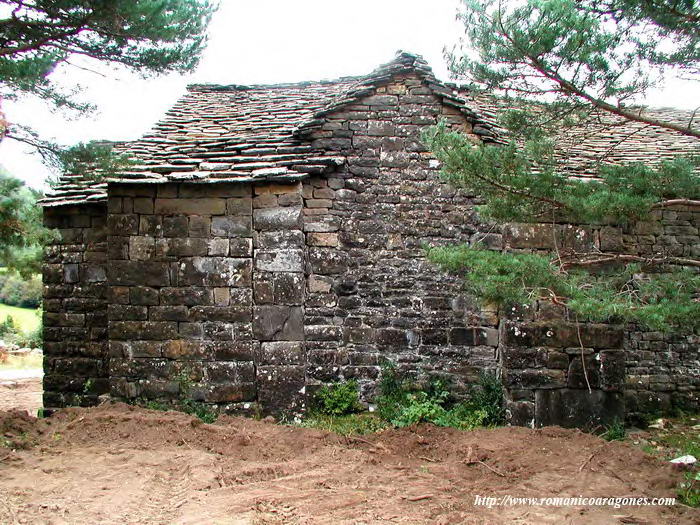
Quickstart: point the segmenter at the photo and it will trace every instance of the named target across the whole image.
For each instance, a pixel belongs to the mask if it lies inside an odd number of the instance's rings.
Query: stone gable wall
[[[304,182],[304,230],[309,252],[305,330],[309,363],[308,378],[310,385],[343,379],[358,379],[366,401],[373,398],[381,364],[388,360],[419,376],[438,375],[451,379],[455,388],[462,391],[483,371],[496,371],[497,321],[494,311],[480,311],[464,296],[461,281],[426,261],[423,245],[467,242],[479,234],[480,225],[473,212],[474,198],[441,182],[437,163],[420,142],[421,129],[443,117],[468,134],[472,130],[460,112],[442,104],[416,76],[402,76],[368,96],[328,116],[325,124],[312,136],[312,145],[345,155],[348,163],[331,177],[316,177]],[[501,242],[499,235],[492,235],[491,243]]]

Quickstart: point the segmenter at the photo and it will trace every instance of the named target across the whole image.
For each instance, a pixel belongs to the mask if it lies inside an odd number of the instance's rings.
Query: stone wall
[[[697,407],[700,370],[698,336],[669,335],[598,324],[578,324],[547,303],[505,313],[482,307],[463,293],[461,278],[447,274],[426,260],[424,246],[481,241],[493,249],[549,251],[556,232],[559,249],[637,250],[642,256],[663,247],[670,255],[698,257],[698,215],[682,209],[661,211],[654,220],[627,228],[512,224],[502,228],[482,223],[474,209],[478,199],[439,181],[439,165],[419,140],[422,129],[442,118],[477,141],[478,137],[461,112],[443,103],[417,75],[400,75],[374,93],[330,113],[307,138],[315,149],[347,159],[335,173],[286,184],[110,184],[108,210],[98,206],[46,210],[47,224],[61,229],[64,239],[48,249],[46,271],[46,404],[50,407],[90,403],[109,388],[113,396],[132,400],[189,398],[217,406],[223,411],[302,412],[315,388],[330,381],[357,379],[365,402],[373,401],[382,364],[387,361],[420,378],[440,375],[462,393],[484,372],[499,374],[504,382],[511,421],[517,424],[587,426],[605,424],[628,413],[670,409],[673,403]],[[105,352],[108,325],[109,353]]]
[[[168,399],[187,397],[206,402],[232,404],[256,400],[252,316],[252,188],[248,185],[227,186],[207,185],[109,185],[108,223],[110,304],[108,308],[111,394],[123,398]]]
[[[269,409],[274,409],[282,398],[291,404],[295,396],[284,390],[284,396],[271,394],[292,384],[295,390],[304,369],[302,309],[304,251],[301,230],[301,198],[299,185],[253,187],[249,184],[114,185],[110,185],[108,225],[110,304],[108,309],[111,393],[120,398],[167,399],[186,398],[218,405],[225,411],[252,409],[254,401],[261,401]]]
[[[700,411],[700,334],[684,334],[680,332],[662,333],[630,327],[625,334],[626,377],[625,396],[628,416],[649,415],[660,415],[675,410]],[[700,254],[700,213],[696,209],[680,206],[655,211],[650,221],[637,223],[634,227],[609,229],[612,250],[623,249],[646,256],[654,252],[679,257],[698,258]]]
[[[48,412],[60,407],[76,405],[85,406],[96,404],[98,396],[109,391],[107,343],[107,289],[105,268],[107,239],[105,230],[106,210],[105,205],[84,205],[45,209],[44,222],[47,227],[56,229],[57,239],[46,247],[43,270],[44,296],[43,308],[44,340],[44,406]]]

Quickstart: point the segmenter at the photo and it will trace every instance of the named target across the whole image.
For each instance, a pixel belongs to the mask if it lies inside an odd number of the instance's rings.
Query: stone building
[[[103,394],[125,399],[177,399],[186,382],[187,395],[225,411],[300,412],[314,388],[326,382],[357,378],[364,400],[371,400],[385,359],[419,375],[441,374],[463,391],[483,371],[498,373],[504,384],[512,423],[582,425],[642,411],[668,411],[674,403],[697,404],[700,372],[698,336],[662,334],[600,324],[582,326],[580,332],[545,305],[506,315],[479,305],[463,293],[460,278],[446,274],[426,260],[422,246],[483,240],[495,249],[549,249],[554,227],[566,243],[592,245],[611,252],[632,246],[641,254],[664,245],[674,255],[698,255],[699,214],[680,207],[628,228],[585,228],[568,225],[512,225],[499,229],[481,222],[473,208],[477,198],[440,181],[438,164],[419,140],[421,129],[443,119],[478,142],[501,143],[493,106],[462,88],[437,81],[422,58],[404,53],[367,76],[272,86],[193,85],[151,133],[134,142],[114,146],[136,161],[121,177],[100,182],[87,175],[65,176],[44,202],[46,224],[59,230],[62,237],[47,249],[44,273],[45,406],[91,405]],[[628,123],[562,140],[562,155],[573,175],[590,176],[598,158],[628,133],[612,155],[612,161],[661,159],[698,148],[697,140]],[[589,392],[582,374],[585,365],[593,391]]]

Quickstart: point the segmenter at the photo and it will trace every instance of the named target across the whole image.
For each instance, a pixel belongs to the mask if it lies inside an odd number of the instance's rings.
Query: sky
[[[188,83],[244,84],[290,82],[366,74],[379,65],[391,60],[398,49],[423,55],[439,78],[449,79],[442,52],[445,46],[452,47],[464,32],[463,26],[455,18],[460,0],[354,0],[350,2],[327,0],[221,0],[221,9],[215,14],[209,29],[209,44],[196,71],[187,75],[175,75],[146,79],[125,70],[99,69],[104,76],[71,68],[57,71],[55,79],[67,85],[78,83],[84,87],[83,98],[96,104],[100,110],[88,118],[70,119],[64,114],[51,113],[41,101],[25,100],[16,103],[6,102],[3,107],[9,121],[16,118],[32,126],[45,138],[52,138],[63,144],[99,139],[114,140],[135,139],[147,132],[185,91]],[[42,188],[50,172],[28,148],[12,140],[5,140],[0,143],[0,165],[33,187]],[[692,109],[700,104],[687,83],[672,80],[663,89],[651,92],[645,102],[653,106],[672,106]]]

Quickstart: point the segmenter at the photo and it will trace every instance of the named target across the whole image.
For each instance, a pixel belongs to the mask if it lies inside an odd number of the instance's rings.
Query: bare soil
[[[681,475],[667,464],[627,444],[603,441],[593,435],[554,427],[541,429],[505,428],[467,432],[424,425],[366,436],[345,438],[331,433],[240,418],[224,417],[211,426],[182,413],[149,411],[119,403],[91,409],[66,409],[48,419],[36,419],[21,411],[0,413],[0,436],[6,447],[0,449],[0,523],[100,524],[120,523],[166,524],[379,523],[497,524],[700,523],[699,511],[678,505],[671,507],[474,507],[474,495],[553,496],[673,496]]]
[[[31,415],[36,415],[39,408],[42,408],[42,381],[40,376],[12,378],[15,375],[28,375],[22,373],[25,371],[0,371],[0,411],[15,410],[22,410]],[[10,372],[18,372],[14,374]]]

